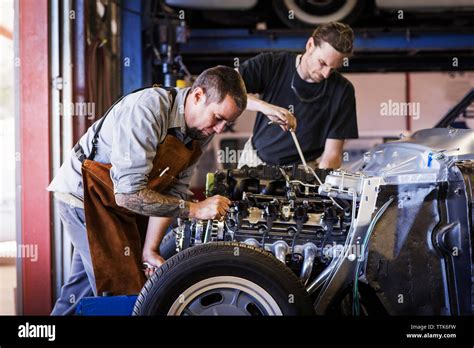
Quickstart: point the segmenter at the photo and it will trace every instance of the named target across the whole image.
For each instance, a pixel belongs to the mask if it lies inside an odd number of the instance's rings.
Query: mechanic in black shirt
[[[263,163],[284,165],[302,162],[290,134],[269,123],[269,119],[286,130],[296,127],[296,134],[307,162],[313,161],[320,157],[319,168],[339,168],[342,161],[342,152],[345,139],[358,138],[354,88],[350,81],[336,71],[352,53],[354,34],[350,26],[337,22],[333,22],[319,25],[307,41],[305,53],[299,54],[286,52],[272,53],[263,53],[246,61],[239,67],[239,71],[245,82],[248,93],[258,93],[261,99],[248,95],[247,110],[258,111],[254,127],[253,135],[246,144],[239,161],[239,168],[244,165],[255,166]]]

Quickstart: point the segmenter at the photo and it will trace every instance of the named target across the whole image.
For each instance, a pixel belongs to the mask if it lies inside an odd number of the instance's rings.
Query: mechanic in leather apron
[[[106,164],[94,161],[96,150],[94,144],[98,138],[102,124],[108,112],[102,118],[94,136],[92,150],[88,158],[82,157],[82,172],[84,191],[84,204],[87,233],[97,289],[97,293],[109,292],[115,295],[138,293],[146,280],[141,269],[141,240],[144,235],[143,228],[147,219],[125,208],[118,206],[115,201],[114,186],[110,176],[111,164]],[[147,188],[161,192],[176,181],[176,176],[192,164],[202,154],[198,141],[193,140],[191,148],[187,147],[174,136],[167,134],[163,143],[159,144],[149,177]],[[174,102],[176,95],[176,89],[169,89]],[[121,97],[110,109],[119,102]]]
[[[84,203],[87,232],[96,282],[97,291],[100,295],[104,291],[111,292],[115,295],[138,293],[143,286],[146,280],[141,269],[141,236],[145,234],[138,229],[144,225],[137,220],[140,216],[116,204],[113,184],[110,178],[110,164],[104,164],[90,160],[84,160],[82,167],[82,172],[84,184]],[[202,152],[198,143],[195,139],[190,150],[173,135],[167,135],[164,142],[159,145],[147,187],[160,193],[174,182],[178,174],[196,161]],[[160,174],[167,168],[169,168],[161,177]]]
[[[104,291],[117,295],[138,293],[145,281],[141,263],[142,232],[146,229],[147,219],[168,219],[173,216],[186,216],[204,219],[222,216],[228,208],[228,198],[215,196],[198,203],[190,203],[188,186],[193,166],[201,153],[201,147],[211,140],[214,133],[220,133],[228,122],[233,122],[246,107],[246,93],[244,84],[237,72],[229,67],[217,67],[206,70],[196,80],[192,88],[179,89],[177,105],[169,107],[170,98],[162,91],[156,94],[152,89],[134,95],[115,109],[113,121],[105,122],[104,129],[98,136],[104,118],[91,126],[72,151],[47,189],[54,192],[61,221],[74,246],[74,253],[69,277],[62,288],[52,314],[57,315],[73,314],[78,302],[85,296],[101,295]],[[147,235],[158,235],[148,228]],[[147,103],[139,102],[146,97]]]

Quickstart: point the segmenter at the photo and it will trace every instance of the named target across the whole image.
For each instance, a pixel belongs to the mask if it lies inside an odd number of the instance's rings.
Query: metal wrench
[[[305,159],[301,148],[299,142],[293,129],[291,129],[289,130],[296,147],[303,165],[306,172],[306,173],[310,173],[310,172],[309,168]],[[274,124],[278,124],[279,123],[274,121],[270,121],[269,120],[268,125]]]
[[[311,173],[315,177],[319,184],[320,185],[322,185],[322,181],[313,169],[307,165],[307,163],[305,159],[301,148],[299,142],[293,129],[289,130],[296,147],[303,165],[306,172],[307,173]],[[328,197],[338,208],[343,209],[332,197]],[[268,125],[277,123],[272,121],[271,121],[267,123],[270,124]]]
[[[299,142],[297,138],[294,130],[290,130],[290,133],[292,137],[298,152],[306,173],[310,173],[310,172],[309,168],[305,159],[301,148]]]
[[[307,163],[305,159],[298,140],[294,131],[295,130],[290,130],[290,132],[294,142],[299,154],[301,160],[305,169],[306,173],[310,173],[313,174],[316,179],[319,183],[321,185],[322,185],[322,181],[313,169],[307,165]],[[343,209],[332,197],[328,197],[335,205],[341,209]]]

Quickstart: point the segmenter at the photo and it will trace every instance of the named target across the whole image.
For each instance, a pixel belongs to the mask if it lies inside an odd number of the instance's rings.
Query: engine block
[[[239,170],[224,170],[208,175],[206,189],[208,195],[218,194],[228,197],[232,202],[229,212],[223,220],[192,220],[183,225],[178,240],[181,246],[187,244],[194,245],[214,241],[236,241],[262,248],[274,254],[277,258],[295,271],[305,283],[309,280],[314,263],[325,265],[330,262],[335,253],[342,248],[351,224],[352,214],[352,206],[344,200],[339,200],[321,195],[318,191],[318,180],[323,181],[330,172],[318,169],[315,173],[306,173],[304,169],[293,166],[260,166],[253,168],[245,167]],[[184,242],[184,236],[190,234],[189,243]]]

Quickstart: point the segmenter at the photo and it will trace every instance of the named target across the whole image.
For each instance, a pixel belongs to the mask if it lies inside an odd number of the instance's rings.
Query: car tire
[[[235,242],[218,242],[199,245],[185,250],[172,257],[151,276],[140,293],[134,306],[133,315],[147,316],[152,315],[269,315],[314,315],[314,308],[310,296],[294,273],[271,254],[258,248]]]
[[[366,1],[362,0],[338,0],[316,1],[286,0],[273,0],[273,6],[277,15],[284,24],[290,28],[313,28],[320,24],[335,21],[351,24],[358,18],[365,6]]]
[[[176,235],[172,229],[165,234],[160,244],[159,251],[161,256],[166,260],[167,260],[173,256],[177,253],[176,248]]]

